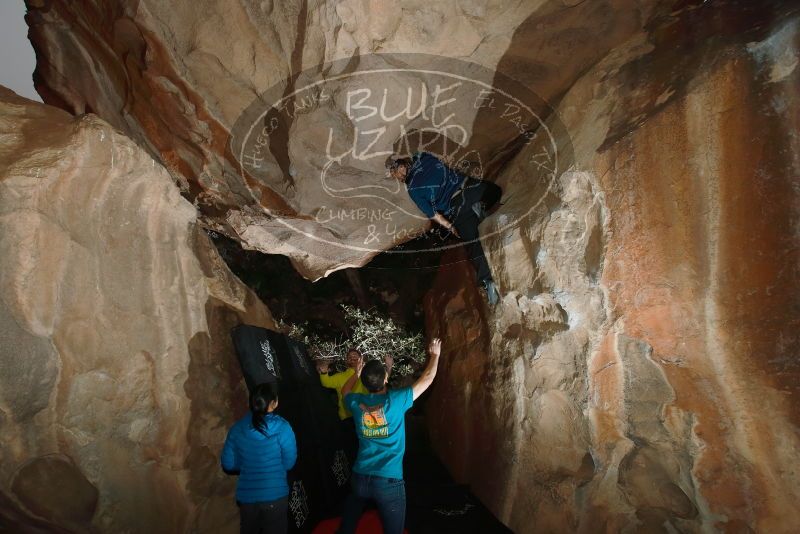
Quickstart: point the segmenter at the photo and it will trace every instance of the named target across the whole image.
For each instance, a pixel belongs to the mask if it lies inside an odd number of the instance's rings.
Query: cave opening
[[[244,249],[239,242],[212,231],[207,232],[221,257],[236,276],[254,290],[271,311],[279,327],[291,337],[293,325],[303,325],[303,332],[312,332],[322,339],[344,340],[341,349],[349,346],[348,306],[394,321],[402,328],[401,332],[426,337],[425,300],[443,263],[463,263],[464,259],[431,246],[433,240],[442,240],[434,229],[414,239],[378,255],[362,268],[340,270],[313,282],[302,277],[285,256]],[[430,394],[423,394],[406,415],[406,450],[403,461],[404,478],[408,494],[406,527],[413,532],[476,534],[506,533],[511,531],[496,518],[471,491],[467,484],[457,482],[430,441],[426,411],[436,409],[435,405],[429,405]],[[396,363],[389,379],[390,388],[409,386],[420,374],[424,366],[424,359],[410,362],[410,368],[400,372]],[[344,349],[337,357],[333,369],[346,370]],[[317,531],[324,532],[331,520],[318,518]],[[330,404],[336,404],[334,390],[328,390]],[[363,521],[370,522],[374,516],[368,511]]]
[[[415,332],[424,331],[424,318],[423,299],[432,284],[439,265],[440,253],[425,246],[426,235],[378,255],[363,267],[338,270],[325,277],[313,282],[300,275],[287,257],[242,248],[239,242],[215,232],[208,232],[221,256],[234,274],[250,287],[269,308],[277,321],[289,324],[305,324],[330,336],[347,336],[342,305],[356,306],[364,311],[373,310]]]

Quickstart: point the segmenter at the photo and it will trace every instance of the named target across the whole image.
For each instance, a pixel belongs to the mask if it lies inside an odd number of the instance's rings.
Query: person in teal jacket
[[[288,529],[288,503],[289,487],[287,481],[287,471],[293,467],[297,458],[297,449],[294,433],[289,423],[274,412],[278,405],[277,383],[266,383],[255,386],[250,396],[250,412],[234,424],[227,434],[221,457],[221,464],[224,472],[239,475],[236,492],[236,500],[240,510],[240,533],[245,533],[285,534]]]

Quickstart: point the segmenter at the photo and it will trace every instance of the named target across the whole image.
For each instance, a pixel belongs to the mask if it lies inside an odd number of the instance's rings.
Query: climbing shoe
[[[496,305],[499,300],[500,296],[498,291],[496,285],[493,280],[489,279],[483,281],[483,288],[486,292],[487,300],[490,306]]]

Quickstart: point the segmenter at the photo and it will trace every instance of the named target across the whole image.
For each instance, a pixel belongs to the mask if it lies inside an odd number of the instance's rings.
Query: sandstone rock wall
[[[27,19],[37,56],[36,85],[45,102],[75,113],[94,112],[121,130],[163,162],[201,212],[205,223],[255,249],[288,255],[307,278],[315,279],[339,268],[363,265],[378,252],[398,244],[391,240],[365,249],[369,226],[358,220],[329,220],[323,213],[356,207],[369,210],[395,209],[393,224],[413,233],[427,225],[401,190],[388,191],[383,179],[383,157],[347,159],[333,178],[350,193],[342,196],[320,187],[329,134],[336,154],[353,146],[370,154],[390,150],[400,134],[399,121],[385,121],[379,116],[363,121],[347,107],[346,90],[372,89],[376,98],[386,84],[406,84],[416,92],[424,81],[433,92],[436,83],[425,76],[399,77],[396,73],[343,83],[329,101],[279,119],[259,155],[258,168],[238,165],[243,157],[227,144],[238,120],[251,104],[283,97],[296,106],[305,94],[293,94],[309,82],[330,79],[368,68],[399,68],[411,65],[409,58],[391,54],[427,54],[440,58],[423,61],[427,69],[438,69],[441,58],[465,59],[488,68],[490,85],[495,70],[516,78],[547,102],[556,101],[586,69],[647,24],[658,13],[669,9],[670,2],[618,0],[583,2],[568,0],[512,2],[478,0],[343,2],[233,0],[105,2],[54,0],[30,0]],[[507,159],[506,150],[516,134],[494,111],[480,116],[469,101],[454,110],[468,137],[464,153],[478,153],[488,167],[501,166]],[[391,97],[387,110],[404,109],[405,90]],[[435,121],[415,120],[404,124],[408,129],[430,127]],[[373,146],[374,133],[381,125],[389,128]],[[365,196],[358,188],[367,186],[374,194]]]
[[[288,96],[302,80],[333,77],[358,67],[363,53],[417,52],[469,59],[515,78],[556,107],[568,134],[557,139],[569,169],[551,176],[536,160],[542,145],[530,144],[512,160],[513,142],[490,116],[467,113],[471,148],[495,163],[505,205],[482,226],[489,258],[505,298],[495,310],[485,309],[460,252],[452,250],[426,303],[430,333],[444,336],[446,351],[429,406],[431,434],[447,465],[517,532],[676,531],[799,531],[796,453],[798,446],[798,152],[798,22],[796,2],[693,1],[385,2],[111,2],[29,0],[31,35],[38,53],[37,84],[46,101],[76,113],[94,111],[161,160],[202,214],[202,222],[263,251],[284,253],[311,280],[347,265],[361,265],[376,251],[338,247],[364,239],[364,226],[344,219],[323,225],[315,218],[322,206],[377,208],[379,203],[322,197],[314,187],[328,130],[345,147],[352,139],[352,124],[340,99],[280,125],[285,134],[269,142],[259,177],[240,174],[226,142],[240,113],[269,86]],[[183,326],[200,377],[213,384],[214,329]],[[21,381],[9,385],[8,413],[51,414],[52,401],[29,394],[37,389]],[[55,312],[17,322],[38,333],[36,355],[71,346],[49,334]],[[88,468],[47,467],[71,480],[87,511],[98,480]],[[340,170],[338,177],[355,186],[380,174],[379,159]],[[60,391],[52,357],[33,359],[39,389]],[[179,471],[203,500],[216,484],[209,468]],[[18,498],[5,488],[0,503],[7,514],[22,514]],[[41,313],[65,302],[53,291],[36,297]],[[212,449],[193,448],[192,461],[210,467]],[[81,438],[79,431],[60,431],[57,451]],[[124,294],[145,300],[164,291],[158,285]],[[207,310],[205,321],[226,320],[228,307]],[[179,496],[169,470],[159,491]],[[46,280],[61,280],[56,264],[47,262]],[[337,70],[318,72],[313,67],[338,58]],[[218,290],[202,289],[189,298],[204,302]],[[205,442],[210,431],[192,431],[189,442]],[[184,394],[197,399],[205,389],[194,383]],[[193,507],[178,499],[186,526]],[[58,240],[45,253],[62,254]],[[165,184],[162,195],[178,200]]]
[[[28,101],[0,87],[0,427],[0,523],[15,532],[127,532],[236,531],[238,518],[233,499],[234,480],[222,474],[217,461],[227,427],[246,407],[246,395],[229,338],[229,328],[241,321],[271,327],[271,313],[231,274],[196,221],[196,209],[179,195],[166,170],[133,142],[93,115],[74,117],[58,109]]]
[[[546,191],[528,186],[532,171],[522,152],[501,178],[507,204],[481,227],[487,235],[525,206],[518,197],[543,201],[521,228],[485,240],[504,299],[494,310],[487,309],[472,285],[470,269],[458,262],[443,270],[426,303],[430,328],[444,336],[446,350],[429,407],[430,426],[437,447],[453,472],[466,482],[517,532],[710,532],[796,532],[799,527],[800,480],[794,465],[800,443],[798,369],[800,272],[797,225],[800,219],[797,88],[800,84],[798,14],[706,12],[698,9],[688,44],[686,20],[680,13],[649,40],[634,39],[613,52],[572,86],[558,108],[574,144],[575,165]]]
[[[543,201],[519,227],[486,240],[486,249],[504,299],[490,310],[475,286],[472,268],[456,252],[450,253],[425,301],[429,333],[443,337],[445,347],[439,374],[428,404],[429,427],[435,447],[457,479],[469,483],[478,496],[516,532],[561,532],[574,530],[588,494],[585,487],[596,471],[590,425],[583,414],[589,380],[587,369],[596,333],[606,321],[603,291],[597,280],[604,223],[603,199],[587,172],[568,172],[551,184],[544,183],[531,193]],[[507,215],[528,208],[529,195],[515,194],[514,187],[530,184],[527,166],[515,164],[506,177],[506,203],[500,210]],[[483,230],[500,223],[498,214],[484,222]]]

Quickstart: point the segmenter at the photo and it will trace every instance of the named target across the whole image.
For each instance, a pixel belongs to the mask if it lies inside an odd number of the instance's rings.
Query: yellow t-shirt
[[[320,374],[320,379],[321,383],[324,387],[336,390],[338,401],[338,411],[340,419],[343,420],[352,417],[352,413],[344,406],[342,392],[342,388],[351,376],[355,373],[354,369],[348,368],[347,370],[331,375],[326,373]],[[358,378],[352,390],[353,393],[368,393],[366,389]]]

